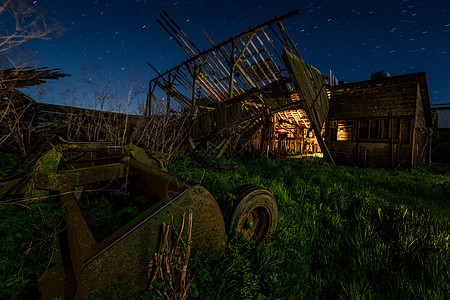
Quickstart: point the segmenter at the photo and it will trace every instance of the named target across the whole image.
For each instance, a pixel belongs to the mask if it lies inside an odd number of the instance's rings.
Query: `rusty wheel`
[[[268,190],[256,185],[243,185],[234,190],[233,192],[236,196],[237,205],[236,205],[229,223],[229,233],[241,235],[246,239],[258,242],[268,234],[270,234],[274,232],[276,228],[278,219],[278,212],[276,200]]]

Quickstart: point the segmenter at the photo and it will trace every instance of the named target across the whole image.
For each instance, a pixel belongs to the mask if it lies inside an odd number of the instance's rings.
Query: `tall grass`
[[[426,169],[418,169],[411,172],[332,166],[321,162],[300,161],[261,160],[241,163],[241,168],[219,172],[210,170],[206,171],[194,168],[186,159],[184,163],[175,164],[171,171],[203,185],[213,194],[222,206],[232,199],[231,190],[244,183],[260,184],[270,190],[278,201],[279,211],[279,221],[276,233],[257,244],[234,238],[228,239],[228,254],[218,262],[199,257],[194,262],[194,272],[198,273],[191,290],[191,296],[207,299],[241,299],[254,297],[276,299],[333,298],[424,298],[443,299],[450,294],[449,282],[450,186],[450,174],[439,174]]]
[[[169,171],[205,186],[217,199],[224,212],[234,199],[231,191],[238,186],[247,183],[259,184],[270,190],[278,201],[279,219],[277,232],[258,244],[228,236],[227,254],[218,261],[194,254],[189,266],[196,277],[189,290],[190,298],[211,299],[239,299],[254,298],[265,299],[356,298],[409,298],[444,299],[450,294],[449,282],[450,186],[450,174],[429,168],[406,171],[338,167],[315,161],[297,161],[263,160],[233,163],[234,167],[218,171],[196,168],[186,155],[171,165]],[[52,254],[59,217],[64,213],[55,202],[50,201],[36,208],[0,205],[0,260],[0,298],[31,296],[30,287],[36,287],[36,282],[48,266]],[[4,169],[16,164],[15,158],[3,156],[0,165]]]
[[[65,211],[54,198],[44,199],[29,206],[27,201],[10,201],[15,195],[0,199],[0,299],[35,299],[38,295],[37,282],[50,267],[52,258],[55,254],[56,248],[57,236],[61,228],[61,221]],[[19,166],[20,158],[14,155],[3,154],[0,160],[0,181],[8,172],[4,172]]]

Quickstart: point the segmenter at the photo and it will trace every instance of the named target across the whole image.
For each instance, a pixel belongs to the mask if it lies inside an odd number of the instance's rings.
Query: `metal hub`
[[[243,223],[242,230],[243,237],[250,240],[254,240],[258,242],[268,233],[270,226],[271,221],[271,217],[269,209],[266,206],[261,205],[257,206],[248,213]]]

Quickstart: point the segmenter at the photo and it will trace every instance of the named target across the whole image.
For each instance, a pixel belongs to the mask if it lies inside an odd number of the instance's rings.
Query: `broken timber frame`
[[[256,132],[248,128],[255,128],[257,124],[264,127],[263,132],[269,132],[266,127],[273,121],[272,115],[284,110],[301,109],[301,113],[291,114],[299,117],[297,124],[311,124],[321,148],[327,158],[333,162],[327,147],[321,136],[321,131],[328,112],[328,99],[325,87],[326,77],[315,68],[304,62],[295,44],[281,22],[299,14],[299,9],[254,27],[216,45],[202,28],[212,47],[202,52],[165,11],[157,21],[172,38],[189,56],[188,60],[161,74],[147,62],[159,75],[149,82],[149,93],[146,108],[146,115],[152,114],[151,104],[153,100],[160,102],[166,107],[166,112],[170,113],[170,99],[176,100],[181,110],[191,110],[196,118],[192,134],[194,140],[230,128],[239,129],[233,134],[240,139],[230,143],[235,148],[237,142],[244,143]],[[264,140],[260,145],[269,145]],[[263,134],[269,139],[271,135]],[[165,104],[162,99],[165,93]]]

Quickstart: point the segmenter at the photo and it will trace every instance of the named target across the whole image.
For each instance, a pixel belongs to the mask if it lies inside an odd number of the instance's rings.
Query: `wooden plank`
[[[253,33],[249,36],[251,37],[247,37],[248,39],[246,43],[243,42],[242,39],[239,39],[239,41],[241,41],[244,46],[241,51],[237,58],[234,60],[234,64],[236,64],[243,56],[246,50],[247,51],[248,51],[252,57],[253,57],[251,53],[248,49],[248,47],[252,39],[255,35],[255,32],[251,32]],[[232,42],[235,43],[235,40]]]
[[[277,76],[274,73],[266,61],[261,52],[261,51],[258,50],[256,46],[252,41],[251,43],[252,47],[254,48],[261,60],[264,64],[276,82],[276,80],[278,80]],[[268,54],[269,56],[270,58],[270,54]]]
[[[246,62],[249,68],[255,73],[258,78],[258,79],[265,87],[265,84],[254,69],[251,64],[247,59],[245,59],[242,61],[237,61],[236,67],[240,70],[242,75],[249,79],[247,72],[241,67],[243,66],[245,67],[244,61]],[[236,45],[235,44],[237,50],[241,51],[241,49]],[[257,84],[259,83],[253,83],[257,86],[256,87],[260,88],[261,87]]]
[[[224,153],[231,141],[231,137],[230,137],[223,146],[220,152],[219,153],[216,158],[219,159],[223,156]]]
[[[159,19],[156,19],[156,20],[160,25],[173,39],[190,57],[192,57],[192,53],[187,50],[182,44],[163,24]],[[170,70],[170,72],[168,71],[160,75],[156,78],[153,80],[156,80],[162,77],[178,68],[178,66]]]
[[[251,88],[255,87],[254,83],[246,77],[244,76],[247,74],[243,75],[244,79],[239,78],[236,80],[235,78],[233,82],[237,84],[238,84],[239,80],[246,90],[247,87]],[[226,62],[224,63],[230,65],[230,55],[226,52],[224,48],[218,48],[217,51],[222,59]],[[232,76],[231,75],[230,71],[226,68],[224,64],[215,53],[217,52],[213,51],[212,52],[214,57],[217,59],[219,63],[230,76]],[[203,32],[212,45],[215,46],[215,44],[205,31],[203,28],[201,28]],[[242,88],[239,84],[239,88],[242,89]],[[239,69],[238,67],[238,71],[242,71]]]
[[[233,40],[232,45],[231,55],[230,64],[230,72],[229,85],[228,98],[231,99],[233,98],[234,84],[234,76],[235,70],[238,60],[239,59],[235,59],[236,45],[235,40]],[[242,51],[241,55],[243,53]]]
[[[196,148],[196,146],[191,136],[190,135],[188,139],[193,150],[197,149]]]
[[[232,152],[235,152],[239,141],[241,137],[241,134],[239,133],[236,139],[232,148]]]
[[[281,69],[279,67],[270,53],[258,35],[256,33],[256,38],[267,54],[270,60],[274,65],[279,73],[281,78],[285,78],[284,74],[283,74]],[[277,55],[280,59],[282,62],[281,58],[276,49],[273,50],[275,50]],[[293,89],[289,83],[287,85],[289,89],[293,90]],[[270,40],[269,41],[270,43]]]
[[[323,87],[318,86],[319,83],[316,83],[316,87],[312,86],[311,78],[308,74],[306,68],[306,64],[302,59],[297,57],[291,52],[284,49],[284,63],[299,93],[301,92],[301,88],[306,89],[304,100],[304,108],[310,121],[322,151],[329,160],[334,164],[334,161],[328,148],[321,134],[321,130],[323,125],[323,122],[326,116],[317,113],[315,102]],[[314,94],[314,89],[319,89],[318,94]]]
[[[324,84],[321,74],[313,68],[308,66],[304,61],[293,54],[291,52],[285,51],[287,60],[286,63],[289,64],[288,70],[295,84],[298,84],[298,92],[301,93],[303,97],[302,97],[306,102],[307,109],[311,110],[312,114],[308,112],[308,116],[311,120],[312,116],[316,117],[316,122],[319,129],[322,129],[323,125],[328,113],[329,106]],[[321,98],[322,104],[318,106],[317,99]],[[307,92],[303,93],[302,94],[302,90]],[[315,87],[313,84],[314,81]]]
[[[185,51],[189,54],[190,57],[191,57],[198,54],[189,46],[189,45],[178,32],[174,29],[170,23],[164,16],[165,15],[160,14],[160,16],[168,26],[175,34],[178,38],[180,40],[181,40],[186,47],[192,54],[190,54],[189,53],[186,49]],[[173,39],[174,38],[175,40],[175,37],[172,33],[171,35]],[[183,49],[184,50],[186,48],[181,45],[180,45]],[[160,24],[162,26],[163,26],[161,22]]]
[[[190,39],[178,25],[168,14],[164,9],[163,12],[168,18],[176,27],[183,35],[192,45],[199,53],[200,51],[199,49]]]
[[[288,40],[294,49],[299,58],[302,58],[299,51],[298,50],[295,44],[289,34],[288,34],[281,21],[278,24],[280,30],[285,37],[287,37]]]
[[[250,56],[253,60],[255,64],[259,69],[269,83],[273,82],[272,81],[268,76],[264,70],[254,56],[248,48],[248,44],[246,50],[250,55]],[[241,43],[244,44],[244,43],[240,38]],[[248,42],[252,41],[251,40],[250,38]],[[267,69],[270,71],[270,68]],[[246,59],[247,61],[249,60],[247,59]]]
[[[225,143],[227,140],[223,139],[219,144],[214,150],[214,152],[218,151]]]

